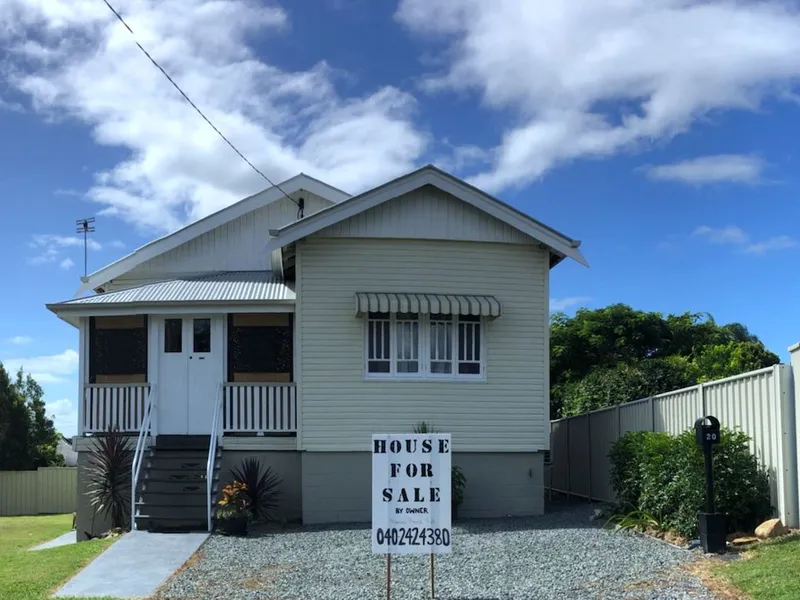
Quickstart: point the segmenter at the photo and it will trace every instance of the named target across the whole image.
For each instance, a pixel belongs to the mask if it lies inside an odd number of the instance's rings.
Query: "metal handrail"
[[[212,424],[208,458],[206,472],[207,494],[207,528],[210,533],[212,530],[212,498],[213,476],[221,420],[222,406],[222,395],[223,385],[221,382],[218,387],[214,407],[214,414]]]
[[[131,469],[131,531],[136,529],[135,515],[136,513],[136,493],[140,471],[143,461],[145,447],[147,438],[150,433],[153,409],[156,404],[156,400],[157,388],[156,384],[152,384],[149,390],[145,412],[139,432]]]

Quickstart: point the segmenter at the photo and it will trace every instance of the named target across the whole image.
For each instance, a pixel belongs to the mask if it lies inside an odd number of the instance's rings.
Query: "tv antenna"
[[[96,231],[94,224],[96,218],[92,217],[90,218],[76,220],[76,233],[81,234],[82,232],[84,240],[84,278],[88,277],[88,234]]]

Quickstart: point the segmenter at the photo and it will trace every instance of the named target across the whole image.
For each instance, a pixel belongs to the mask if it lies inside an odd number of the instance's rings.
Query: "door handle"
[[[203,356],[198,357],[199,360],[203,360],[206,358]]]

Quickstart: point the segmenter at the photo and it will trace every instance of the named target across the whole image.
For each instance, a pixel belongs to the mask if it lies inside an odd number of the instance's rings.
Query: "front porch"
[[[221,314],[158,314],[85,317],[81,325],[82,386],[78,430],[79,436],[97,435],[114,427],[127,434],[140,434],[145,428],[152,439],[160,435],[213,435],[221,441],[225,437],[296,436],[298,425],[297,397],[294,376],[294,324],[291,312],[269,313],[227,313]]]

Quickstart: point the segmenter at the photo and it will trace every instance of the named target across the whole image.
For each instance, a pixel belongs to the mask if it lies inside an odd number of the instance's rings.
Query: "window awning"
[[[501,305],[494,296],[478,295],[456,295],[401,293],[373,293],[361,292],[356,294],[356,316],[361,316],[369,312],[392,313],[446,314],[472,315],[495,318],[501,316]]]

